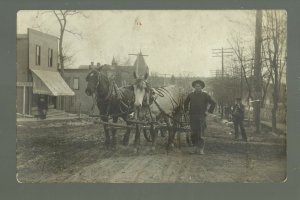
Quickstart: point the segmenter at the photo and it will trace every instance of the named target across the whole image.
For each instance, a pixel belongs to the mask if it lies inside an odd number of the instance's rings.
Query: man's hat
[[[196,80],[192,82],[192,87],[195,87],[196,84],[200,84],[203,89],[205,87],[205,83],[201,80]]]

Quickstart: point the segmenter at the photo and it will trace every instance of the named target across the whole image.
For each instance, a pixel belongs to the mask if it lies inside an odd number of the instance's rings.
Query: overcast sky
[[[221,69],[221,59],[212,57],[212,49],[225,48],[231,47],[228,42],[234,35],[240,35],[254,45],[254,31],[255,11],[205,11],[201,10],[153,11],[118,11],[83,11],[87,18],[80,16],[72,16],[68,21],[67,28],[73,31],[82,33],[83,39],[67,33],[65,35],[65,43],[66,47],[70,53],[75,54],[74,61],[74,65],[69,67],[76,68],[80,65],[88,65],[91,61],[98,62],[102,64],[110,64],[114,55],[122,63],[129,59],[133,62],[136,57],[127,55],[133,53],[137,53],[141,50],[143,54],[150,55],[144,58],[150,69],[150,72],[167,73],[176,75],[189,73],[194,76],[211,76],[211,70]],[[59,30],[59,26],[53,14],[42,14],[38,11],[19,11],[17,18],[17,33],[26,33],[28,28],[39,27],[38,30],[58,36]]]

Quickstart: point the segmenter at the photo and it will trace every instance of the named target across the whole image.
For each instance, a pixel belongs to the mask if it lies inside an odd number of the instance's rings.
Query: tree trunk
[[[260,115],[261,109],[261,95],[262,97],[261,90],[261,54],[262,34],[262,12],[261,10],[257,10],[256,15],[256,24],[255,43],[255,63],[254,74],[255,78],[254,89],[254,114],[254,118],[256,129],[256,133],[260,133],[261,131],[261,120]]]
[[[64,79],[64,64],[63,49],[63,45],[62,47],[63,39],[63,34],[62,30],[60,35],[59,42],[59,53],[60,65],[60,69],[61,75]]]
[[[272,117],[272,131],[275,132],[276,132],[277,126],[276,128],[277,124],[277,119],[276,115],[278,108],[279,95],[279,91],[278,74],[278,64],[276,63],[274,63],[274,83],[273,100]]]
[[[60,67],[61,67],[60,70],[61,75],[63,79],[65,79],[64,72],[64,61],[63,48],[63,44],[64,28],[66,27],[61,27],[61,29],[59,41],[59,51]],[[65,109],[65,100],[64,96],[61,96],[61,105],[60,109],[63,110]]]
[[[275,101],[272,109],[272,132],[274,132],[275,133],[277,129],[276,125],[277,125],[276,121],[277,121],[276,113],[277,113],[278,106],[277,101],[275,104]]]

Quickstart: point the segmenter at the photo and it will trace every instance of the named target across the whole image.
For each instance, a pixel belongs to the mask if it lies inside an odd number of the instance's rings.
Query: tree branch
[[[81,38],[80,39],[84,38],[82,37],[82,33],[77,33],[67,29],[64,30],[69,33],[77,36]]]

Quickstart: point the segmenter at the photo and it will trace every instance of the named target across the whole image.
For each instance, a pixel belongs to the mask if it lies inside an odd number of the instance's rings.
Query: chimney
[[[89,69],[95,68],[94,67],[94,62],[91,62],[91,65],[89,65]]]

